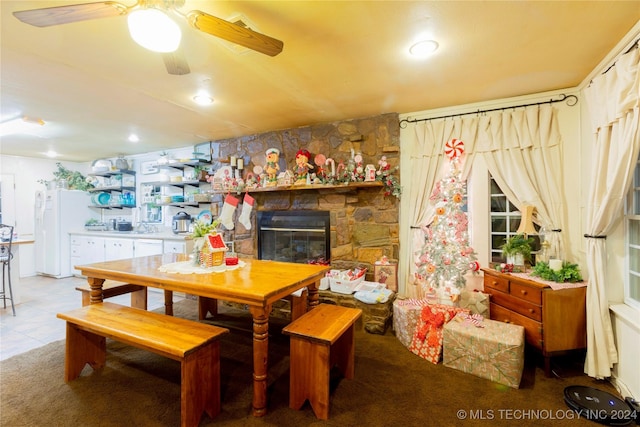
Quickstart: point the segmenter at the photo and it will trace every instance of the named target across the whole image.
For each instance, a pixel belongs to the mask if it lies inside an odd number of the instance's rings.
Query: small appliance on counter
[[[187,233],[189,232],[189,227],[191,223],[191,215],[190,215],[183,211],[176,214],[172,219],[172,230],[174,234]]]
[[[124,222],[117,222],[116,227],[118,232],[119,231],[132,231],[133,229],[132,223],[130,222],[126,222],[122,221]]]

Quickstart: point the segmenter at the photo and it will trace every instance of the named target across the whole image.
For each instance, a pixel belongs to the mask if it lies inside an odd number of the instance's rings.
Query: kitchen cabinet
[[[70,234],[71,261],[72,273],[75,275],[80,275],[79,270],[73,269],[74,266],[114,260],[162,254],[163,252],[163,239],[147,239],[124,237],[105,237]]]
[[[104,209],[113,209],[132,208],[136,206],[136,175],[135,171],[129,170],[111,170],[109,171],[92,173],[88,176],[96,178],[97,182],[96,187],[88,191],[92,194],[92,207]],[[108,194],[108,197],[101,194]]]
[[[191,254],[193,250],[193,240],[179,241],[165,240],[164,243],[163,251],[165,254],[168,253]]]
[[[153,255],[158,255],[163,253],[163,241],[155,239],[137,239],[131,243],[133,243],[133,256],[138,257],[148,256]]]
[[[74,269],[74,266],[87,264],[104,261],[105,257],[105,239],[100,237],[75,235],[70,235],[70,241],[71,255],[70,257],[72,272],[75,276],[80,274],[79,270]]]
[[[104,241],[105,242],[104,261],[108,261],[122,259],[129,259],[134,257],[134,240],[130,239],[112,238],[105,238]]]
[[[544,369],[547,376],[551,376],[550,358],[555,354],[567,351],[586,348],[586,286],[553,290],[548,284],[517,275],[498,272],[492,269],[481,269],[484,273],[484,292],[490,294],[490,319],[522,325],[525,329],[525,340],[527,344],[541,352],[544,358]]]

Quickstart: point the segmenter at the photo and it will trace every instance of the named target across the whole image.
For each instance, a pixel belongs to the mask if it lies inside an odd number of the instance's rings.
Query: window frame
[[[625,269],[624,292],[624,303],[640,311],[640,260],[640,256],[636,255],[640,253],[640,154],[639,156],[634,171],[630,188],[626,199],[625,220]],[[631,259],[635,256],[637,264],[633,265]],[[633,291],[631,286],[638,288]],[[635,232],[635,237],[631,234]]]
[[[520,212],[506,196],[502,191],[493,177],[489,174],[489,251],[489,259],[491,263],[500,262],[505,262],[507,258],[502,255],[502,250],[493,247],[494,238],[498,236],[502,237],[504,242],[510,237],[517,234],[517,230],[522,217]],[[498,231],[494,230],[494,223],[493,218],[500,216],[505,216],[505,231]],[[495,211],[493,200],[498,197],[505,199],[504,207],[505,211]],[[497,188],[500,192],[493,193],[493,187]],[[516,224],[515,225],[512,231],[512,224]],[[499,206],[499,203],[494,204]]]

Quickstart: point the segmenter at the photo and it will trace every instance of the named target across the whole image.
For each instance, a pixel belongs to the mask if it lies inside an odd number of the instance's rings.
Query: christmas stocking
[[[223,226],[228,230],[233,230],[234,228],[233,216],[239,201],[239,200],[228,194],[225,198],[221,214],[220,213],[219,219]]]
[[[242,210],[241,214],[239,218],[240,223],[246,228],[244,229],[251,230],[251,221],[250,216],[254,205],[255,199],[247,193],[245,193]]]

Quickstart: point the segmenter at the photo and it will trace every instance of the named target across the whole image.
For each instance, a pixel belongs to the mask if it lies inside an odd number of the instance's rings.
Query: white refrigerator
[[[92,218],[99,219],[99,212],[95,209],[88,207],[91,203],[91,197],[89,193],[83,191],[73,190],[56,189],[36,192],[35,205],[35,263],[36,273],[57,278],[69,277],[73,274],[70,263],[70,241],[69,232],[82,229],[86,221]]]

